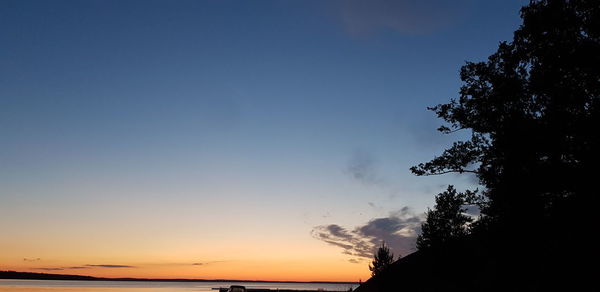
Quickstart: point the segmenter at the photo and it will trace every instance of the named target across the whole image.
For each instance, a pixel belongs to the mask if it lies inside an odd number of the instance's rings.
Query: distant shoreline
[[[27,272],[5,271],[0,271],[0,279],[23,280],[68,280],[91,281],[125,281],[130,282],[134,281],[139,282],[237,282],[264,283],[313,283],[317,284],[321,283],[326,284],[358,284],[358,282],[346,282],[324,281],[278,281],[256,280],[239,280],[217,279],[163,279],[141,278],[109,278],[77,275],[61,274],[39,273]]]

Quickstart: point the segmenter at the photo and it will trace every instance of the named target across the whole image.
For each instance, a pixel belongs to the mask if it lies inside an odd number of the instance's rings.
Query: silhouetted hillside
[[[535,250],[523,250],[519,252],[509,248],[504,252],[495,249],[495,245],[490,245],[482,239],[471,238],[460,242],[455,242],[440,249],[415,252],[402,258],[394,263],[379,276],[370,279],[357,288],[354,292],[405,291],[418,292],[442,291],[585,291],[594,280],[592,264],[590,257],[585,250],[574,251],[553,257],[537,258]]]
[[[59,274],[35,273],[25,272],[7,271],[0,271],[0,279],[25,279],[48,280],[99,280],[103,279],[89,276],[71,275]]]

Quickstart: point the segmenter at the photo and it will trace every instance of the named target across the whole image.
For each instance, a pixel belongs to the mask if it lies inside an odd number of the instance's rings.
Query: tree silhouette
[[[589,178],[597,176],[600,163],[600,20],[600,6],[597,0],[541,0],[531,2],[521,9],[522,25],[516,30],[512,41],[500,43],[496,52],[483,62],[469,62],[460,69],[460,77],[463,82],[458,99],[429,108],[447,123],[437,129],[446,135],[458,131],[469,131],[470,139],[457,142],[430,161],[410,168],[417,175],[438,175],[448,173],[469,173],[476,176],[483,189],[482,216],[473,232],[478,241],[479,253],[495,259],[487,261],[498,271],[511,271],[504,276],[516,280],[520,274],[524,281],[534,281],[535,276],[541,279],[557,281],[566,286],[584,282],[580,276],[585,274],[581,260],[589,259],[598,243],[593,231],[600,222],[597,181]],[[436,218],[458,214],[452,195],[446,195],[452,203],[429,212],[420,246],[427,246],[430,239],[447,236],[448,229],[438,228]],[[520,259],[520,265],[510,264],[511,257]]]
[[[498,50],[484,62],[468,63],[461,68],[460,76],[463,82],[459,98],[431,108],[437,115],[448,123],[438,129],[445,134],[466,129],[472,133],[468,141],[459,141],[429,162],[410,168],[416,175],[437,175],[451,172],[475,174],[485,189],[483,193],[489,203],[482,211],[490,222],[500,220],[509,230],[526,220],[534,225],[554,215],[567,202],[578,204],[591,203],[595,188],[595,182],[585,178],[592,173],[596,173],[599,159],[599,132],[596,127],[600,122],[600,9],[597,0],[548,0],[532,2],[521,10],[523,23],[515,33],[513,41],[500,43]]]
[[[383,241],[382,244],[378,249],[374,256],[374,258],[371,265],[369,265],[369,269],[373,276],[377,276],[390,265],[394,262],[393,255]]]
[[[435,209],[429,211],[419,242],[420,251],[393,266],[381,277],[377,277],[371,286],[380,288],[371,291],[397,290],[410,276],[415,284],[408,289],[422,291],[583,291],[596,284],[596,270],[589,268],[599,262],[597,228],[600,221],[600,193],[596,179],[600,173],[600,16],[599,0],[533,0],[521,10],[522,25],[515,31],[512,41],[500,43],[496,52],[483,62],[468,62],[460,69],[460,77],[463,82],[458,99],[429,108],[446,122],[438,130],[446,134],[468,130],[469,138],[455,143],[430,161],[410,168],[413,173],[423,176],[453,173],[475,175],[483,189],[477,197],[474,192],[459,193],[452,187],[437,196]],[[464,214],[464,205],[471,197],[481,208],[481,216],[473,224]],[[427,249],[440,245],[444,249]]]
[[[476,198],[476,192],[468,191],[461,193],[457,192],[453,186],[449,186],[447,190],[437,195],[435,199],[436,203],[433,210],[429,210],[426,214],[426,220],[422,225],[422,232],[417,239],[417,248],[420,250],[442,245],[447,242],[465,237],[469,232],[469,224],[473,222],[473,217],[465,214],[467,210],[466,205],[472,204]]]

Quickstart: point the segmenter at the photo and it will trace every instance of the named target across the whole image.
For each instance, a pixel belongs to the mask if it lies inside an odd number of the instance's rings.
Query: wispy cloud
[[[52,267],[45,267],[33,268],[35,269],[45,271],[62,271],[66,270],[89,269],[95,268],[110,269],[135,268],[139,268],[139,266],[128,265],[118,264],[84,264],[86,265],[74,266]],[[213,261],[204,261],[181,263],[146,263],[142,266],[157,266],[155,265],[164,266],[187,266],[191,265],[196,266],[205,266],[212,265],[225,262],[229,262],[226,260],[217,260]]]
[[[64,269],[87,269],[92,267],[84,266],[73,266],[71,267],[64,267]]]
[[[35,270],[52,271],[56,271],[63,270],[66,268],[62,268],[58,267],[60,268],[48,267],[42,267],[40,268],[34,268]]]
[[[69,267],[40,267],[38,268],[34,268],[35,270],[50,271],[61,271],[69,269]]]
[[[199,266],[213,265],[212,264],[227,262],[228,261],[221,260],[219,261],[214,261],[198,262],[192,263],[192,265]]]
[[[88,264],[84,266],[86,267],[90,267],[107,268],[136,268],[136,266],[125,265],[111,264]]]
[[[401,33],[416,34],[428,33],[437,30],[455,23],[465,16],[474,2],[473,0],[456,0],[452,1],[440,0],[422,0],[418,1],[406,0],[344,0],[338,2],[340,6],[342,20],[347,31],[352,34],[364,35],[382,29],[389,29],[397,31]]]
[[[415,243],[417,235],[420,231],[420,227],[423,220],[423,216],[418,216],[412,213],[411,208],[405,207],[397,211],[390,213],[389,217],[375,218],[361,226],[358,226],[350,230],[336,224],[324,225],[314,227],[312,231],[312,236],[331,245],[341,248],[343,253],[353,257],[350,262],[357,263],[367,258],[372,258],[374,252],[379,244],[384,240],[394,253],[404,255],[411,253],[415,250]]]
[[[104,264],[85,264],[87,265],[77,266],[55,267],[46,267],[34,268],[38,270],[51,271],[56,271],[67,270],[80,269],[101,268],[136,268],[136,266],[126,265]]]
[[[36,262],[41,260],[41,258],[23,258],[23,261],[28,262]]]
[[[380,185],[385,181],[379,175],[377,171],[377,163],[374,157],[371,153],[364,151],[355,151],[349,160],[344,172],[349,175],[352,179],[367,185]]]

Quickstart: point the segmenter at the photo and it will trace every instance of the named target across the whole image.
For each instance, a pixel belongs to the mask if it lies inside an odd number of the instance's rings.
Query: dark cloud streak
[[[51,271],[59,271],[63,270],[80,269],[101,268],[138,268],[135,266],[125,265],[103,264],[97,265],[92,264],[88,264],[81,266],[59,267],[48,267],[34,268],[38,270]]]
[[[341,226],[334,224],[318,226],[314,227],[311,233],[313,237],[326,243],[343,249],[342,253],[355,257],[350,262],[358,262],[360,258],[371,258],[378,245],[384,240],[396,254],[406,255],[414,251],[417,234],[420,232],[420,227],[423,217],[414,215],[407,206],[395,212],[393,212],[387,217],[373,219],[364,225],[356,227],[350,231]]]
[[[457,0],[453,1],[437,0],[422,0],[418,1],[404,0],[345,0],[339,2],[343,24],[349,33],[355,35],[365,35],[377,30],[390,29],[407,34],[421,34],[433,32],[456,23],[465,18],[468,12],[473,5],[474,0]]]
[[[33,268],[36,270],[50,271],[54,271],[65,270],[65,268],[51,268],[44,267],[40,268]]]
[[[198,262],[192,263],[192,265],[197,266],[202,266],[211,265],[213,264],[226,262],[228,261],[222,260],[218,261],[212,261],[202,262]]]
[[[108,268],[136,268],[136,266],[125,265],[107,264],[88,264],[84,266],[87,267],[91,267]]]

